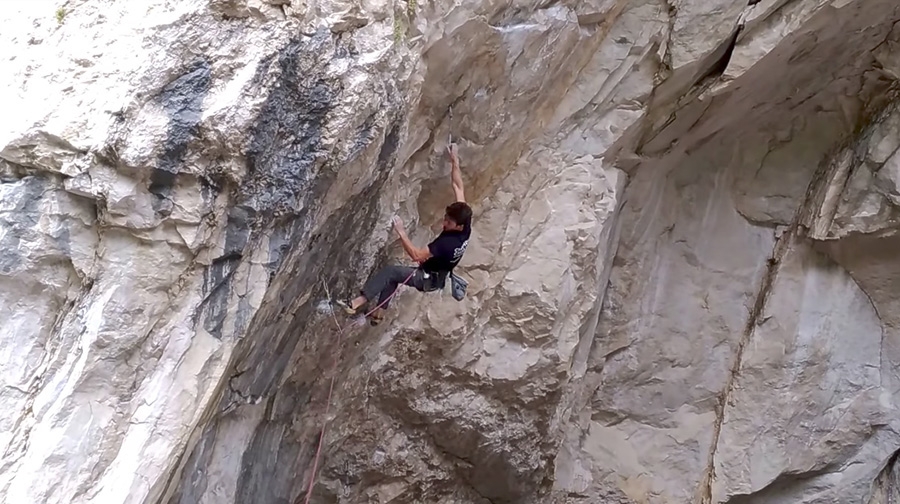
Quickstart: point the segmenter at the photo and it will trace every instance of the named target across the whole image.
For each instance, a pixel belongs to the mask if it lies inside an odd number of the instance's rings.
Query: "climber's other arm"
[[[432,256],[431,252],[427,247],[423,248],[415,247],[409,239],[407,235],[402,221],[398,216],[394,216],[392,221],[394,228],[398,235],[404,249],[412,260],[420,264]]]

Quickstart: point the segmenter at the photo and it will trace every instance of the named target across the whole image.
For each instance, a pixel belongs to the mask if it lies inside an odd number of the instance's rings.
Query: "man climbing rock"
[[[425,248],[415,247],[409,239],[402,222],[398,217],[394,217],[393,224],[404,249],[411,259],[420,265],[417,267],[390,265],[381,269],[366,282],[361,291],[361,295],[351,300],[337,300],[347,313],[354,316],[369,300],[377,300],[377,304],[371,315],[373,325],[382,319],[382,311],[389,306],[391,297],[400,284],[411,286],[423,293],[442,289],[449,274],[461,259],[467,247],[471,229],[472,210],[465,201],[463,183],[459,163],[456,144],[451,143],[447,150],[451,164],[451,180],[456,201],[446,207],[442,225],[442,232]]]

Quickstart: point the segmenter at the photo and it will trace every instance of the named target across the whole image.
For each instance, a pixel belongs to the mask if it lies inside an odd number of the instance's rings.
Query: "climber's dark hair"
[[[472,216],[472,209],[466,202],[454,202],[446,207],[445,213],[447,217],[458,225],[469,226]]]

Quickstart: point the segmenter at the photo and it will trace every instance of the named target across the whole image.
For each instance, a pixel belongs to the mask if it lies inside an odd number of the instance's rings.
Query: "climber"
[[[400,284],[411,286],[423,293],[443,289],[448,275],[459,262],[466,250],[471,231],[472,208],[465,202],[463,183],[458,159],[457,146],[450,142],[447,151],[451,164],[451,181],[456,201],[446,207],[442,225],[442,232],[424,248],[415,247],[407,236],[402,220],[398,217],[393,217],[393,226],[406,252],[412,260],[418,263],[418,267],[391,265],[384,267],[369,279],[361,290],[361,295],[351,300],[342,299],[337,301],[348,315],[354,315],[369,301],[377,297],[378,304],[371,314],[371,323],[375,326],[383,317],[381,312],[389,306],[391,297]]]

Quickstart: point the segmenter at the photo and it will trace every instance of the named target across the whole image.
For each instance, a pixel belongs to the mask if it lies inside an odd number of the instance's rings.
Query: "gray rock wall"
[[[895,235],[898,219],[900,7],[891,0],[697,1],[355,1],[195,0],[135,3],[70,0],[62,5],[21,1],[4,11],[0,47],[6,113],[0,132],[0,502],[170,504],[303,502],[312,477],[311,503],[889,503],[897,499],[897,364]],[[459,142],[468,199],[476,210],[473,237],[461,268],[471,287],[463,303],[444,293],[401,292],[384,325],[353,327],[327,310],[327,295],[353,291],[377,266],[406,261],[390,230],[390,216],[401,215],[417,244],[429,241],[451,196],[445,150],[448,132]],[[323,425],[322,455],[312,470]],[[340,339],[334,321],[349,326]]]

